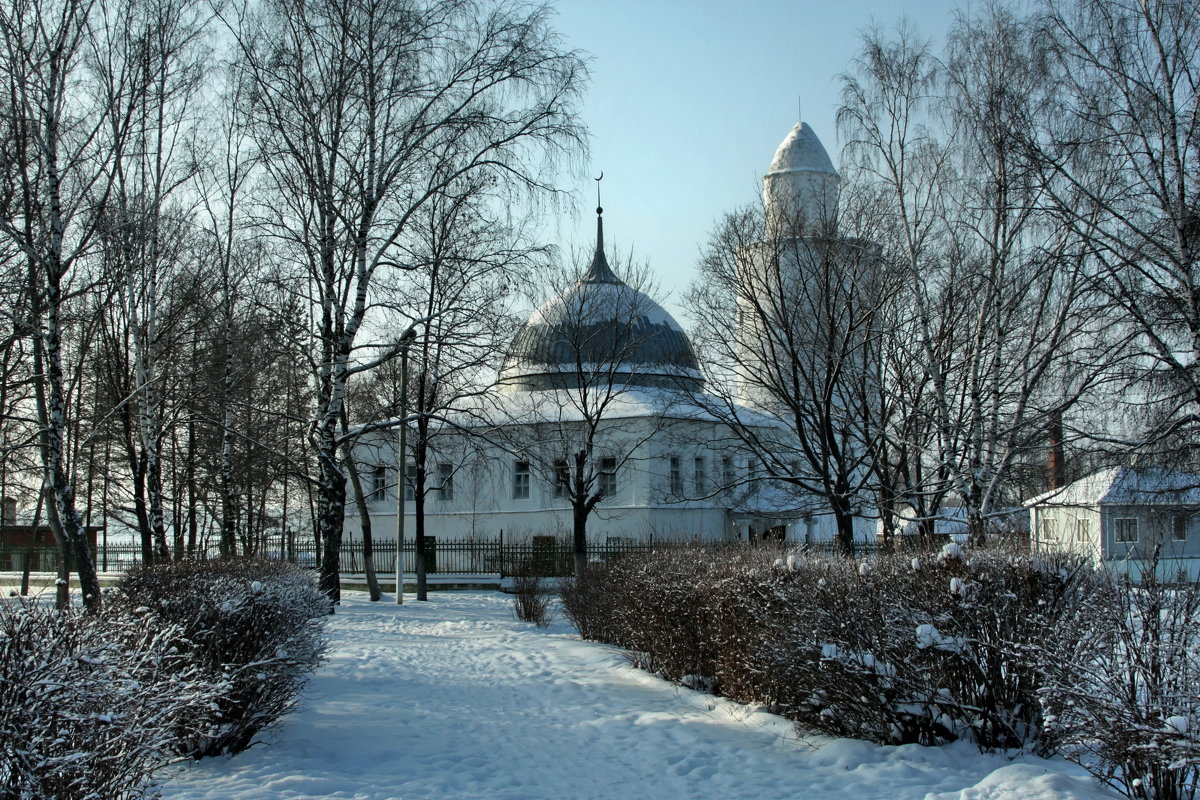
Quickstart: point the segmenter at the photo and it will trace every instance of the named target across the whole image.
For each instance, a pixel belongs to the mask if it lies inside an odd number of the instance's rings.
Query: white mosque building
[[[705,409],[713,407],[695,354],[684,330],[660,305],[613,274],[605,257],[602,209],[597,209],[597,243],[590,268],[568,291],[538,307],[515,337],[499,369],[498,385],[457,430],[439,433],[426,460],[425,533],[446,540],[571,536],[580,497],[596,498],[585,522],[590,542],[665,540],[723,541],[773,538],[799,542],[833,538],[833,526],[808,502],[762,476],[760,465],[725,424]],[[768,210],[788,206],[830,227],[837,200],[837,175],[823,146],[807,125],[798,124],[779,147],[763,184]],[[366,439],[355,449],[360,468],[372,477],[369,510],[376,531],[396,530],[396,435],[390,432]],[[772,419],[755,411],[753,392],[747,392],[738,418],[760,427],[764,437],[775,435]],[[357,540],[361,527],[356,507],[348,503],[345,538]],[[412,489],[405,501],[407,531],[414,531]]]

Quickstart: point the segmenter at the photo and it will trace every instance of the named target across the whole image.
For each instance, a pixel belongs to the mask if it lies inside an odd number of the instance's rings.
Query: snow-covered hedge
[[[941,554],[891,556],[859,561],[762,551],[740,552],[671,549],[640,559],[624,559],[595,567],[564,596],[565,611],[583,635],[627,648],[635,662],[672,680],[705,687],[740,701],[766,704],[810,730],[886,743],[938,743],[966,737],[987,748],[1037,745],[1042,732],[1040,647],[1049,630],[1094,590],[1091,573],[1069,558],[1039,559],[1007,553],[977,552],[966,558],[952,548]]]
[[[674,549],[597,564],[563,592],[564,611],[583,637],[625,647],[634,663],[678,682],[770,708],[794,720],[803,729],[884,743],[939,743],[967,737],[985,748],[1027,747],[1044,754],[1062,752],[1129,797],[1153,800],[1193,800],[1200,795],[1200,585],[1132,584],[1086,566],[1073,556],[961,550],[951,545],[939,553],[895,555],[859,561],[764,550]]]
[[[178,738],[196,736],[207,718],[210,698],[226,690],[223,678],[204,669],[177,646],[181,631],[146,614],[108,610],[101,616],[87,616],[76,610],[58,611],[44,605],[13,600],[0,605],[0,798],[112,799],[142,798],[150,772],[176,757]]]
[[[1068,756],[1092,770],[1099,778],[1131,797],[1158,800],[1192,800],[1200,795],[1200,586],[1194,584],[1168,585],[1152,582],[1134,586],[1118,578],[1106,582],[1088,603],[1070,608],[1070,616],[1048,639],[1046,652],[1058,656],[1047,660],[1042,695],[1046,710],[1044,735]],[[1153,577],[1154,568],[1142,572]]]
[[[330,610],[328,598],[318,590],[309,572],[278,561],[246,560],[230,561],[176,562],[133,571],[123,578],[109,602],[111,607],[150,614],[163,625],[180,629],[179,648],[188,650],[208,677],[223,687],[210,698],[206,729],[180,739],[181,752],[195,758],[244,750],[258,734],[293,708],[306,681],[323,657],[327,642],[323,627]]]

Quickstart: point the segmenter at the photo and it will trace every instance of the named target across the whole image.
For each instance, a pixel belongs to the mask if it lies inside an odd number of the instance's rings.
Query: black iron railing
[[[529,568],[544,576],[570,575],[573,570],[573,551],[570,541],[543,536],[534,541],[514,542],[495,540],[446,540],[426,537],[426,570],[430,575],[515,575]],[[55,570],[56,554],[53,548],[0,547],[0,571],[22,571],[27,563],[32,571],[51,572]],[[97,567],[105,572],[119,572],[141,563],[141,547],[135,544],[100,545],[95,555]],[[615,557],[685,544],[677,541],[588,543],[588,559],[601,561]],[[268,558],[280,558],[315,570],[319,563],[319,551],[312,542],[288,548],[287,552],[269,551],[256,554]],[[395,573],[396,541],[384,541],[374,544],[372,558],[375,570],[382,576]],[[343,543],[340,553],[340,566],[344,573],[361,573],[366,570],[362,542]],[[801,545],[768,542],[757,546],[784,548],[802,548],[817,552],[835,552],[832,542]],[[415,542],[405,541],[403,550],[405,572],[416,572]],[[855,550],[864,555],[875,552],[874,543],[858,542]],[[216,558],[219,554],[214,546],[196,555],[202,558]],[[741,542],[716,546],[745,547]]]

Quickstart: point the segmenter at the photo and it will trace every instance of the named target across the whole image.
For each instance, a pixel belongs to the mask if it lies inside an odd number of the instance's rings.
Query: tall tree
[[[1129,379],[1123,397],[1149,404],[1139,428],[1124,433],[1125,444],[1159,451],[1178,446],[1193,459],[1200,412],[1200,255],[1200,7],[1195,0],[1046,0],[1039,19],[1051,42],[1051,67],[1058,111],[1054,124],[1022,140],[1042,172],[1043,183],[1059,218],[1085,243],[1093,286],[1120,315],[1115,330],[1132,336],[1123,374]]]
[[[815,499],[819,506],[808,511],[833,514],[837,529],[836,540],[842,553],[853,553],[854,523],[873,475],[871,461],[879,428],[879,318],[884,296],[876,248],[868,242],[839,237],[832,225],[814,226],[813,221],[758,207],[727,215],[710,240],[701,260],[701,276],[688,295],[697,326],[695,334],[707,363],[738,375],[737,387],[710,380],[716,391],[710,411],[723,420],[766,476],[791,487],[799,504]]]
[[[105,260],[121,303],[132,372],[132,393],[122,401],[132,404],[134,461],[139,475],[138,504],[145,509],[139,516],[145,562],[169,559],[164,502],[162,443],[166,434],[164,349],[174,321],[164,318],[171,281],[184,262],[190,216],[181,196],[194,177],[196,160],[193,142],[196,118],[187,111],[201,90],[206,16],[199,6],[182,6],[172,0],[130,0],[121,7],[107,59],[114,66],[105,73],[121,79],[110,83],[107,102],[115,111],[108,116],[112,139],[125,135],[130,145],[114,162],[114,190],[103,212],[102,230]]]
[[[993,509],[1014,498],[1013,479],[1024,458],[1044,451],[1049,422],[1075,403],[1096,376],[1078,363],[1095,333],[1095,315],[1084,305],[1085,285],[1077,242],[1045,212],[1045,194],[1022,144],[1028,130],[1044,125],[1054,108],[1046,73],[1046,44],[1030,21],[998,8],[956,20],[943,63],[907,28],[890,39],[877,32],[867,34],[854,74],[844,77],[844,105],[839,115],[856,179],[879,188],[885,200],[880,242],[883,255],[906,276],[906,292],[898,298],[891,344],[901,356],[888,363],[917,365],[883,380],[903,390],[893,396],[904,401],[921,398],[895,417],[907,427],[914,416],[927,422],[930,469],[921,470],[935,483],[905,488],[909,498],[942,497],[951,490],[966,508],[971,535],[980,541]]]
[[[469,424],[494,380],[494,356],[505,347],[514,331],[507,307],[512,288],[520,284],[539,250],[524,243],[517,226],[488,218],[480,201],[487,199],[480,182],[464,181],[430,202],[414,222],[409,261],[420,266],[406,290],[411,317],[425,320],[410,350],[410,452],[404,460],[413,464],[414,532],[418,600],[427,600],[426,504],[439,498],[452,499],[456,464],[431,461],[438,439],[448,432],[465,433],[464,422]]]
[[[0,84],[3,90],[0,112],[3,182],[0,186],[0,233],[24,259],[29,288],[28,316],[18,322],[31,338],[36,369],[36,405],[49,518],[61,549],[77,569],[86,607],[98,610],[101,598],[93,560],[78,508],[68,460],[69,397],[64,369],[64,324],[73,298],[88,285],[83,262],[92,247],[100,215],[94,212],[111,194],[114,161],[120,157],[127,140],[127,128],[108,124],[115,110],[113,97],[125,98],[133,89],[132,76],[106,58],[115,40],[113,28],[118,11],[87,0],[28,2],[21,0],[0,7]]]
[[[261,230],[285,248],[310,309],[316,407],[309,434],[318,460],[318,525],[323,545],[320,585],[335,603],[340,597],[339,558],[346,493],[339,426],[347,385],[352,377],[396,356],[402,346],[397,336],[366,343],[376,276],[407,268],[399,248],[419,210],[463,178],[480,173],[492,180],[495,194],[548,191],[537,170],[538,159],[569,150],[581,142],[572,109],[585,72],[579,56],[563,50],[548,24],[548,10],[503,3],[485,6],[468,2],[425,3],[397,0],[352,3],[324,0],[268,0],[238,26],[239,62],[250,86],[252,123],[262,157],[267,203],[259,217]]]

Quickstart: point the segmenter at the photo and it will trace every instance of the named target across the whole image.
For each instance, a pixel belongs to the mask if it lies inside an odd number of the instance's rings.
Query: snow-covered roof
[[[774,155],[767,174],[803,172],[819,172],[837,176],[837,172],[825,148],[819,138],[807,123],[798,122],[788,133],[778,147]]]
[[[606,420],[645,418],[663,418],[709,422],[721,422],[727,419],[728,409],[718,398],[706,394],[662,387],[606,385],[602,384],[589,390],[578,388],[495,393],[486,411],[474,414],[474,418],[487,420],[492,424],[525,424],[541,422],[580,422],[586,418],[582,406],[585,399],[593,409],[599,401],[605,403],[600,416]],[[766,416],[738,406],[735,411],[743,424],[772,427],[778,424]]]
[[[935,535],[964,536],[969,532],[968,508],[960,506],[942,507],[933,518],[933,531]],[[1002,529],[1008,531],[1028,531],[1028,511],[1023,507],[993,508],[986,518],[986,523],[993,529]],[[921,516],[910,506],[906,505],[896,510],[893,521],[902,535],[918,535],[921,530]],[[878,524],[883,525],[883,519]]]
[[[1183,471],[1170,469],[1122,466],[1100,470],[1061,489],[1045,493],[1026,501],[1025,505],[1070,506],[1128,505],[1200,505],[1200,476]]]
[[[820,140],[808,124],[801,122],[795,125],[777,148],[769,168],[763,179],[764,207],[770,219],[790,225],[802,223],[812,226],[830,224],[835,218],[839,195],[839,177],[828,154]]]

